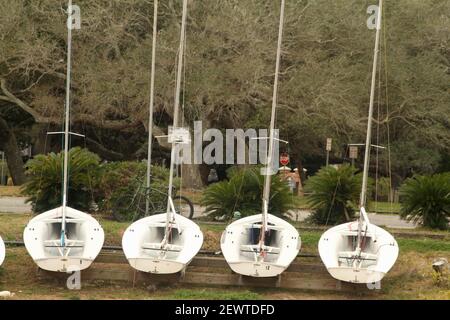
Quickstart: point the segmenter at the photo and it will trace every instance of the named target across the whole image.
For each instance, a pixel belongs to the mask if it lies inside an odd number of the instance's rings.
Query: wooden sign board
[[[355,146],[350,146],[349,153],[350,159],[357,159],[358,157],[358,148]]]
[[[332,140],[331,138],[327,138],[326,151],[331,151],[332,144]]]
[[[191,140],[190,139],[190,133],[188,128],[178,127],[175,128],[171,126],[169,126],[168,141],[169,143],[184,144],[189,144]]]

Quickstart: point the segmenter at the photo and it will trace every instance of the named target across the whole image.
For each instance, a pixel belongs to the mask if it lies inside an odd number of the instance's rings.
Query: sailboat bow
[[[89,267],[100,252],[104,242],[104,232],[98,221],[88,214],[69,207],[65,207],[65,234],[61,234],[63,219],[63,206],[41,214],[30,220],[24,231],[23,237],[26,248],[30,255],[38,266],[42,269],[57,272],[80,271]]]
[[[358,227],[359,221],[354,221],[336,226],[326,231],[320,238],[318,248],[321,259],[331,275],[338,280],[355,283],[374,283],[379,281],[383,278],[396,262],[399,250],[397,242],[390,233],[365,219],[362,223],[360,231]],[[364,208],[362,206],[360,214],[367,216]]]
[[[263,242],[261,242],[262,219],[260,214],[240,219],[230,224],[223,233],[221,239],[221,246],[222,252],[232,270],[237,273],[244,275],[255,277],[275,277],[282,273],[296,257],[301,247],[301,240],[297,231],[292,225],[282,219],[270,214],[267,215],[267,227]]]

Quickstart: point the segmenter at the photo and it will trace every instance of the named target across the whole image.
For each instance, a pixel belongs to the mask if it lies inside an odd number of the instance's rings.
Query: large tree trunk
[[[44,154],[48,152],[49,152],[49,146],[46,145],[47,137],[47,125],[38,123],[37,123],[33,126],[32,130],[33,138],[33,151],[32,149],[33,155],[40,154]]]
[[[294,153],[296,165],[298,170],[298,173],[300,180],[297,191],[297,195],[300,196],[304,196],[304,191],[303,186],[304,182],[303,175],[303,163],[302,163],[300,155],[297,153],[295,155]]]
[[[19,185],[23,184],[26,180],[23,160],[22,159],[15,135],[10,128],[4,119],[0,117],[0,147],[5,153],[7,163],[10,174],[15,185]]]
[[[191,189],[202,189],[205,185],[205,168],[208,167],[204,164],[195,164],[194,158],[195,148],[202,148],[203,153],[203,145],[196,146],[194,140],[197,138],[194,136],[195,132],[191,132],[192,136],[192,143],[190,147],[191,155],[191,164],[181,164],[182,176],[182,188]],[[203,120],[202,125],[202,132],[198,132],[202,135],[200,136],[203,137],[203,132],[207,129],[211,127],[211,123],[207,120]]]
[[[182,188],[185,189],[202,189],[204,185],[202,178],[201,169],[202,165],[196,164],[191,164],[187,165],[183,164],[182,167]]]
[[[122,153],[116,152],[103,146],[103,145],[90,138],[86,138],[86,144],[89,150],[97,154],[103,159],[109,160],[112,161],[120,161],[124,160],[124,156]]]

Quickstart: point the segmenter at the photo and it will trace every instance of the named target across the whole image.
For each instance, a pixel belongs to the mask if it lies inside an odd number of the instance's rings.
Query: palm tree
[[[317,174],[308,180],[305,187],[305,191],[311,193],[308,197],[308,203],[314,211],[311,217],[312,222],[319,224],[338,224],[350,221],[354,218],[355,210],[359,198],[361,179],[361,174],[356,174],[357,169],[349,165],[343,165],[337,169],[331,166],[322,168]]]
[[[450,172],[426,176],[416,176],[405,181],[400,190],[401,199],[402,199],[400,215],[402,219],[416,223],[426,227],[445,230],[449,228],[450,206]]]
[[[22,191],[25,195],[29,196],[28,201],[32,203],[33,212],[40,213],[53,209],[60,206],[62,194],[62,177],[63,153],[51,153],[47,155],[39,155],[27,162],[27,169],[26,173],[29,178],[28,182],[24,186]],[[95,154],[90,152],[86,149],[76,147],[69,151],[70,184],[68,190],[68,205],[79,210],[88,210],[92,200],[92,183],[98,172],[100,158]]]
[[[217,217],[225,217],[230,220],[236,211],[241,213],[242,217],[249,216],[260,213],[261,209],[260,203],[262,198],[264,178],[260,173],[259,168],[244,168],[244,169],[233,167],[228,173],[228,180],[219,182],[211,185],[205,190],[202,198],[202,202],[210,216]],[[293,198],[285,181],[281,180],[278,176],[273,176],[271,183],[271,196],[269,210],[271,214],[278,216],[284,215],[293,206]]]

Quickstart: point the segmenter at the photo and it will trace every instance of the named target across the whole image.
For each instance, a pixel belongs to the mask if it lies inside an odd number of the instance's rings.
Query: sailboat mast
[[[62,216],[61,233],[62,237],[65,236],[66,218],[67,197],[68,187],[68,169],[69,137],[70,115],[70,99],[71,77],[71,61],[72,39],[72,0],[69,0],[68,5],[68,20],[67,24],[68,32],[67,55],[67,64],[66,87],[65,114],[65,120],[64,143],[64,157],[63,180],[63,189],[62,212]]]
[[[181,83],[183,63],[184,52],[185,44],[185,36],[187,13],[187,8],[188,0],[183,0],[183,8],[181,30],[179,51],[178,60],[177,74],[175,96],[174,112],[173,123],[173,129],[177,128],[178,124],[180,101]],[[168,200],[167,207],[167,219],[166,223],[168,224],[170,220],[172,211],[171,207],[171,203],[173,185],[173,181],[175,166],[175,143],[172,143],[171,154],[170,170],[169,181]]]
[[[150,98],[149,111],[148,134],[148,147],[147,170],[147,174],[146,185],[149,190],[151,181],[151,170],[152,148],[153,126],[154,95],[155,71],[156,48],[157,38],[157,30],[158,8],[158,0],[154,0],[154,8],[153,27],[152,50],[151,76],[150,83]],[[146,216],[150,215],[149,214],[150,200],[148,196],[146,198]]]
[[[281,54],[282,38],[283,32],[284,18],[285,0],[281,0],[281,7],[279,27],[278,42],[277,50],[276,65],[273,94],[271,116],[271,120],[269,132],[269,138],[268,163],[268,169],[266,173],[266,177],[264,185],[263,195],[262,226],[262,231],[266,232],[268,209],[270,196],[271,176],[274,161],[273,157],[274,149],[274,136],[276,113],[278,94],[278,86]]]
[[[365,147],[365,152],[364,165],[362,187],[360,198],[360,207],[364,207],[366,203],[367,193],[368,176],[370,159],[371,143],[372,124],[374,107],[374,103],[376,80],[377,69],[379,50],[380,37],[381,29],[381,25],[383,5],[383,0],[379,0],[379,6],[376,29],[376,38],[375,43],[372,76],[370,98],[369,111],[368,120],[366,140]],[[363,218],[360,216],[360,220]]]

